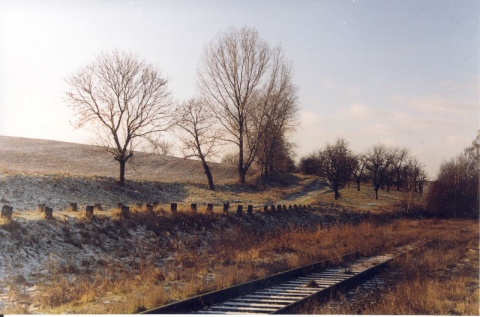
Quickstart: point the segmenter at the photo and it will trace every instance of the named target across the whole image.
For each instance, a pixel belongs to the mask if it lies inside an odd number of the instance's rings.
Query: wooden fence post
[[[2,218],[11,219],[12,217],[13,211],[13,207],[6,205],[5,204],[2,208],[1,215]]]
[[[228,215],[229,209],[229,202],[227,202],[223,204],[223,212],[227,213]]]
[[[96,205],[93,206],[89,205],[90,206],[86,206],[85,213],[86,217],[91,220],[93,217],[94,210],[96,209]]]
[[[154,205],[152,204],[146,204],[146,208],[148,213],[154,213]]]
[[[253,205],[248,205],[247,209],[247,213],[250,214],[254,213],[253,212]]]
[[[124,218],[128,218],[130,215],[130,210],[129,206],[122,205],[121,210],[121,216]]]
[[[94,210],[101,211],[103,211],[103,208],[101,203],[97,203],[95,204],[94,205]],[[92,214],[93,216],[93,211]]]
[[[268,205],[264,205],[264,212],[268,212]]]
[[[191,206],[191,211],[192,213],[196,213],[197,211],[197,205],[196,203],[192,203]]]
[[[215,206],[211,203],[208,203],[207,206],[207,212],[209,213],[213,213],[213,206]]]
[[[176,213],[177,211],[177,207],[178,207],[177,203],[171,203],[170,208],[171,213]]]
[[[237,208],[237,215],[241,216],[243,213],[243,205],[238,205]]]
[[[271,212],[274,212],[275,211],[275,207],[272,203],[271,208]]]
[[[53,219],[53,208],[51,208],[47,206],[45,206],[44,209],[44,215],[45,219]]]
[[[70,203],[69,206],[69,211],[76,212],[78,211],[78,207],[77,203]]]

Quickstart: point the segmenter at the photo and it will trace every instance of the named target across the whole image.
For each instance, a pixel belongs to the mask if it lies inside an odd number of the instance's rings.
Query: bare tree
[[[276,48],[273,52],[272,59],[272,66],[268,84],[262,92],[256,110],[254,123],[263,124],[254,128],[258,130],[259,144],[257,150],[257,158],[260,164],[262,171],[262,176],[268,176],[270,172],[274,169],[276,159],[284,158],[290,154],[288,152],[290,147],[286,137],[286,133],[293,130],[295,126],[295,119],[297,111],[296,96],[296,88],[293,86],[291,78],[291,65],[285,61],[280,48]],[[282,154],[280,151],[286,151]]]
[[[473,160],[463,153],[449,161],[441,164],[439,173],[436,181],[431,186],[428,193],[427,202],[427,207],[438,216],[475,218],[478,219],[479,215],[479,201],[478,197],[479,185],[479,159]]]
[[[417,158],[413,156],[409,158],[405,166],[402,171],[402,179],[404,180],[405,190],[410,193],[419,191],[418,190],[418,180],[420,176],[422,169],[421,165]]]
[[[172,155],[173,151],[174,145],[173,143],[165,139],[159,139],[147,138],[147,139],[149,143],[149,148],[146,150],[155,153],[159,155],[164,156]]]
[[[203,168],[208,180],[208,185],[210,190],[214,190],[215,188],[212,174],[207,161],[207,158],[215,154],[214,150],[217,140],[219,139],[218,130],[213,128],[214,122],[210,114],[206,109],[203,101],[199,99],[191,99],[180,107],[176,112],[179,116],[177,123],[177,125],[183,133],[183,136],[179,136],[184,146],[184,158],[195,157],[201,160]]]
[[[394,148],[392,153],[393,157],[392,162],[392,169],[395,175],[395,178],[394,183],[396,184],[397,190],[399,192],[403,181],[402,176],[402,172],[405,168],[408,160],[409,154],[409,152],[407,148]]]
[[[356,163],[353,170],[352,174],[355,181],[357,185],[357,191],[360,191],[360,185],[362,181],[365,177],[365,169],[366,159],[364,155],[358,155],[356,158]]]
[[[317,153],[312,153],[308,155],[301,158],[300,157],[299,165],[299,169],[300,173],[308,175],[317,175],[320,173],[321,169],[321,162],[319,157]]]
[[[221,160],[222,163],[231,165],[236,166],[238,166],[238,153],[233,152],[229,152],[225,154],[224,154]]]
[[[321,169],[320,176],[324,178],[326,184],[334,190],[334,195],[335,199],[339,199],[341,195],[339,191],[350,179],[356,163],[356,158],[349,149],[347,142],[343,139],[339,139],[333,144],[327,144],[324,150],[319,152],[319,156],[321,163]]]
[[[240,183],[245,183],[246,174],[254,160],[268,118],[267,112],[272,101],[275,97],[281,99],[285,94],[279,90],[286,86],[291,90],[291,85],[281,85],[286,81],[290,84],[290,71],[283,59],[280,49],[272,50],[266,42],[260,39],[257,31],[252,28],[232,28],[211,42],[205,51],[203,65],[198,74],[200,88],[206,99],[213,116],[217,119],[227,136],[223,139],[234,144],[238,147],[238,171]]]
[[[375,146],[368,150],[365,156],[366,162],[365,166],[369,173],[373,183],[375,194],[376,199],[378,199],[378,191],[388,180],[389,174],[391,170],[392,160],[392,151],[383,144],[380,144]]]
[[[427,197],[427,207],[438,216],[451,217],[462,217],[478,219],[480,210],[480,193],[479,188],[480,176],[480,130],[478,130],[477,135],[471,146],[467,147],[464,152],[451,159],[450,161],[442,163],[436,180],[430,186]]]
[[[97,133],[99,144],[103,146],[107,152],[111,153],[120,166],[119,185],[125,186],[125,165],[134,154],[134,150],[141,140],[167,130],[170,126],[171,104],[170,92],[167,87],[168,80],[158,70],[135,57],[132,53],[121,51],[114,51],[100,54],[95,61],[66,79],[69,89],[67,93],[67,102],[76,113],[76,127],[90,126]]]
[[[263,176],[267,176],[271,173],[275,171],[286,172],[292,172],[296,170],[295,162],[293,158],[295,154],[294,152],[295,144],[287,141],[285,136],[281,135],[280,137],[276,139],[266,160],[259,161],[263,171]],[[259,148],[259,152],[262,153],[264,152],[261,146]]]

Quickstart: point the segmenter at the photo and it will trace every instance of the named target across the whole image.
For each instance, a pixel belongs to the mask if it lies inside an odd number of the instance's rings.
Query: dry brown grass
[[[434,245],[445,250],[457,244],[448,244],[452,239],[444,239],[452,232],[459,232],[466,229],[470,237],[478,235],[478,229],[469,222],[461,221],[409,220],[396,220],[389,223],[379,224],[375,221],[368,221],[355,225],[338,225],[327,228],[318,227],[312,231],[293,227],[271,232],[255,232],[244,226],[237,226],[226,231],[216,233],[212,240],[206,245],[201,232],[193,234],[176,247],[175,257],[161,267],[145,259],[133,270],[125,270],[106,262],[103,270],[92,272],[90,276],[76,277],[75,283],[60,279],[55,284],[42,288],[42,293],[52,297],[44,301],[46,312],[53,313],[65,312],[86,313],[131,313],[159,306],[167,303],[265,276],[320,260],[336,258],[343,254],[369,248],[374,245],[385,244],[386,248],[416,240],[424,240],[437,239]],[[427,252],[426,259],[422,262],[414,261],[411,267],[405,270],[405,284],[412,288],[407,292],[412,292],[418,285],[412,280],[418,267],[423,267],[417,275],[422,275],[427,268],[431,271],[440,270],[456,259],[458,254],[446,252],[442,259],[437,259],[433,256],[439,251],[435,248]],[[455,292],[448,299],[455,302],[459,311],[464,302],[456,299]],[[476,275],[469,272],[469,279],[459,279],[460,283],[473,283]],[[376,307],[364,308],[366,313],[384,313]],[[446,312],[444,308],[440,310],[425,308],[422,313]],[[425,287],[411,295],[419,297],[419,292],[425,292]],[[386,297],[385,302],[393,305],[392,298]],[[76,285],[74,296],[70,293],[72,285]],[[469,245],[467,249],[474,249],[476,245]],[[393,298],[401,295],[392,293]],[[431,286],[441,286],[441,282]],[[54,296],[63,297],[62,301]],[[445,295],[437,294],[441,298]]]
[[[371,314],[390,315],[394,314],[409,315],[479,315],[479,278],[478,274],[479,260],[478,238],[479,236],[478,225],[477,221],[464,221],[447,220],[437,222],[428,220],[429,226],[424,227],[426,231],[431,231],[428,236],[437,239],[424,250],[401,258],[394,263],[392,269],[402,270],[402,275],[398,278],[397,285],[392,285],[385,291],[379,291],[372,296],[366,297],[361,294],[356,294],[354,298],[348,298],[341,296],[336,301],[317,306],[306,308],[302,313],[327,314]]]

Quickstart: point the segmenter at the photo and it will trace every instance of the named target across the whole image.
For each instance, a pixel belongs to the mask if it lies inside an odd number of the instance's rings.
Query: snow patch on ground
[[[86,205],[100,203],[107,208],[116,207],[119,202],[126,204],[153,202],[159,202],[164,203],[184,200],[187,194],[187,189],[184,185],[176,183],[165,183],[150,181],[139,182],[130,180],[125,187],[118,186],[113,178],[103,177],[81,177],[61,174],[57,175],[33,175],[18,173],[0,173],[0,204],[7,204],[14,207],[14,210],[20,211],[37,209],[38,204],[45,203],[56,210],[66,210],[71,202],[76,202],[82,209]]]
[[[127,267],[142,256],[156,257],[157,262],[166,254],[162,252],[152,252],[151,247],[162,244],[160,239],[143,226],[135,226],[127,231],[127,235],[118,228],[118,224],[108,217],[87,222],[79,213],[58,212],[53,220],[44,220],[38,212],[29,211],[17,216],[10,222],[3,220],[4,224],[0,225],[0,262],[2,266],[0,272],[0,311],[4,311],[7,305],[16,305],[21,298],[15,298],[14,287],[22,287],[24,292],[34,296],[37,290],[36,285],[51,282],[56,274],[62,274],[71,271],[72,275],[85,273],[87,268],[94,269],[98,264],[107,259],[109,263],[117,263],[123,267]]]

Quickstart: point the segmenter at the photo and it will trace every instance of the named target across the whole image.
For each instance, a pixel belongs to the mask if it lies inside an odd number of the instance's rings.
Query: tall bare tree
[[[207,161],[207,158],[215,154],[214,150],[219,138],[218,130],[214,128],[214,121],[210,114],[207,110],[203,101],[199,99],[191,99],[183,104],[176,112],[179,117],[177,125],[181,130],[183,135],[179,136],[184,146],[184,158],[195,157],[201,160],[202,166],[207,177],[209,189],[214,190],[215,188],[212,174]]]
[[[263,136],[268,118],[267,112],[273,98],[283,98],[284,93],[279,90],[283,87],[291,87],[291,84],[282,86],[282,78],[289,81],[290,71],[284,61],[280,49],[271,49],[267,43],[259,38],[258,32],[254,29],[245,27],[241,29],[231,28],[226,32],[220,35],[206,47],[202,67],[198,72],[199,86],[205,97],[213,116],[215,116],[225,133],[224,140],[235,144],[238,148],[238,174],[240,183],[245,183],[247,173],[256,156],[258,147]]]
[[[134,154],[134,150],[141,140],[167,130],[171,125],[171,104],[170,92],[167,86],[168,81],[159,70],[139,59],[131,53],[122,51],[114,51],[110,53],[103,53],[97,56],[95,61],[82,69],[77,73],[66,79],[69,89],[67,93],[67,103],[76,113],[75,127],[79,128],[86,126],[93,128],[98,137],[99,144],[119,162],[120,169],[119,182],[121,186],[125,186],[125,166]]]
[[[258,135],[260,140],[257,150],[257,158],[262,169],[262,176],[268,176],[269,172],[273,171],[276,159],[285,158],[289,153],[289,144],[286,138],[286,134],[294,129],[295,125],[295,119],[297,111],[296,96],[296,89],[293,85],[291,77],[291,64],[286,62],[281,50],[278,46],[272,53],[272,65],[268,84],[262,92],[255,113],[264,117],[253,121],[262,125],[254,127],[259,131]],[[278,152],[283,150],[285,153]]]

